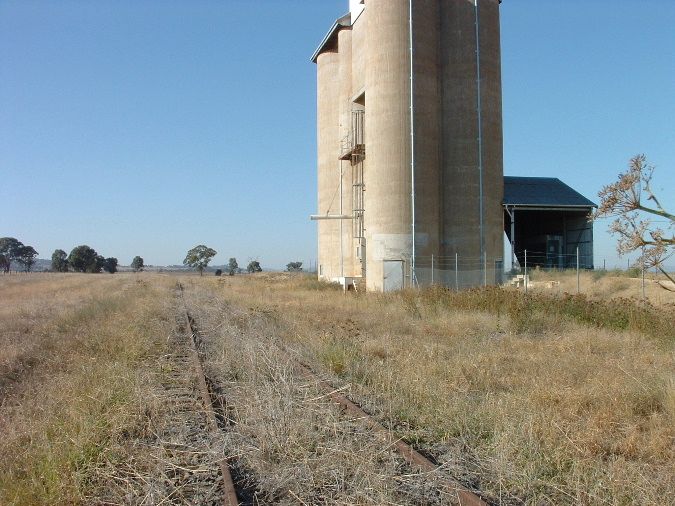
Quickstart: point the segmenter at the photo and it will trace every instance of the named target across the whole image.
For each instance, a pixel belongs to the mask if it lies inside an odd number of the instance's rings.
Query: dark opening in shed
[[[521,266],[525,263],[525,251],[527,251],[527,266],[563,269],[576,266],[578,249],[580,268],[593,269],[593,230],[590,215],[596,205],[575,190],[556,178],[504,176],[504,229],[511,244],[512,266],[516,264],[514,257]]]

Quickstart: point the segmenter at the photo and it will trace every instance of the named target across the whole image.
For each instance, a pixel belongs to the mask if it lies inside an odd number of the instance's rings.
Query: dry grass
[[[207,365],[210,377],[216,380],[223,390],[232,424],[227,430],[226,446],[237,458],[239,481],[247,484],[255,504],[312,504],[451,504],[452,498],[439,492],[437,477],[408,473],[400,457],[359,423],[343,416],[330,400],[298,372],[297,365],[285,350],[278,324],[264,315],[222,303],[210,282],[201,282],[189,284],[190,306],[201,327],[209,352]]]
[[[38,357],[46,351],[40,347],[47,333],[49,325],[75,308],[84,305],[100,292],[119,290],[123,281],[119,278],[108,276],[99,276],[94,284],[92,278],[82,275],[39,274],[27,275],[0,276],[0,395],[18,379],[23,378],[29,373],[33,363],[41,359]]]
[[[268,277],[221,280],[221,296],[232,304],[259,314],[277,327],[281,336],[315,365],[331,372],[337,385],[351,384],[352,395],[407,439],[430,451],[465,483],[474,483],[502,503],[523,501],[528,504],[661,504],[674,501],[675,371],[672,332],[673,312],[667,307],[661,314],[667,325],[650,319],[659,312],[636,313],[646,329],[670,329],[670,337],[651,337],[638,331],[617,331],[601,318],[594,324],[577,324],[571,316],[585,303],[581,298],[555,312],[553,303],[534,298],[515,311],[502,311],[488,300],[484,311],[476,310],[482,292],[463,295],[406,292],[399,294],[346,296],[328,287],[317,291],[316,282],[300,277]]]
[[[628,272],[618,271],[605,271],[599,270],[591,272],[585,271],[580,272],[580,292],[594,299],[603,300],[622,298],[639,300],[643,299],[641,274],[638,270],[632,270]],[[533,289],[535,293],[552,293],[557,294],[577,292],[577,280],[575,271],[543,271],[534,269],[530,273],[530,277],[534,284]],[[675,305],[675,292],[666,290],[661,285],[671,286],[672,284],[662,276],[650,272],[645,274],[645,297],[651,303],[658,306]],[[549,287],[551,281],[558,282]]]
[[[433,476],[410,475],[400,460],[355,421],[348,420],[296,371],[284,349],[312,364],[389,427],[443,464],[441,472],[486,492],[497,504],[675,504],[675,313],[667,302],[657,306],[622,300],[606,301],[616,288],[601,288],[591,298],[519,293],[494,290],[455,293],[438,290],[392,294],[347,294],[305,276],[282,275],[188,278],[184,279],[191,308],[202,330],[209,355],[207,370],[228,400],[226,413],[234,419],[221,442],[201,438],[199,415],[194,408],[177,408],[180,399],[193,404],[187,370],[174,363],[175,344],[165,339],[176,331],[175,279],[159,275],[35,275],[0,279],[1,380],[0,429],[0,504],[178,501],[189,480],[213,459],[215,449],[237,457],[238,479],[248,483],[251,499],[278,504],[448,504],[452,498],[439,495]],[[184,504],[198,496],[185,495]]]
[[[161,311],[158,288],[135,276],[40,275],[1,279],[0,292],[3,302],[0,325],[4,332],[3,361],[5,387],[0,400],[0,504],[63,504],[83,501],[99,460],[106,457],[108,444],[139,422],[143,410],[139,403],[143,381],[143,363],[162,343],[168,321]]]

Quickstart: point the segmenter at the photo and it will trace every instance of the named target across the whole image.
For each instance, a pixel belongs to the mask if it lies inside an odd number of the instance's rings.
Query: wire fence
[[[583,255],[579,250],[571,254],[549,253],[538,251],[523,250],[515,253],[505,266],[504,258],[486,258],[466,257],[458,254],[449,256],[417,256],[414,271],[409,273],[408,278],[413,280],[411,286],[422,288],[434,285],[446,287],[457,291],[477,287],[495,285],[507,285],[527,291],[534,290],[544,290],[573,293],[582,293],[597,289],[595,285],[608,276],[622,278],[625,282],[615,284],[630,297],[647,298],[647,293],[651,288],[665,281],[654,270],[650,271],[639,263],[632,263],[628,259],[624,269],[606,270],[606,262],[602,261],[600,268],[595,268],[593,255]]]

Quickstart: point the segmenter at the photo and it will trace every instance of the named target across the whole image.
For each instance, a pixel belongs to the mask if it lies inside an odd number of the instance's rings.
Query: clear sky
[[[217,250],[216,265],[235,255],[240,264],[257,257],[265,267],[280,267],[293,260],[315,260],[317,226],[307,218],[316,208],[316,69],[308,59],[336,17],[347,11],[348,0],[58,0],[0,0],[0,236],[12,236],[35,247],[45,259],[55,250],[87,244],[127,265],[135,255],[142,255],[148,265],[180,264],[189,248],[201,242]],[[655,187],[669,207],[675,208],[675,7],[672,0],[503,0],[502,9],[505,174],[558,177],[594,201],[601,186],[613,180],[631,156],[643,151],[658,168]],[[606,221],[596,224],[596,265],[618,263]]]

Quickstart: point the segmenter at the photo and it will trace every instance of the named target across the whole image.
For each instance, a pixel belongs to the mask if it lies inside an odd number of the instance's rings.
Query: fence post
[[[642,296],[643,300],[646,299],[645,290],[645,265],[644,258],[641,264],[642,268],[641,276],[641,280]]]
[[[577,246],[576,251],[576,266],[577,286],[577,294],[581,293],[580,292],[580,274],[579,270],[580,266],[579,257],[579,249]]]
[[[487,255],[484,251],[483,258],[483,262],[484,282],[483,284],[485,288],[487,285]]]
[[[525,293],[529,292],[528,291],[528,278],[527,257],[527,250],[525,250],[524,253],[524,279]]]
[[[432,253],[431,258],[431,284],[433,287],[434,283],[434,256]]]
[[[456,291],[459,291],[458,276],[458,253],[456,253],[455,256],[455,285]]]

